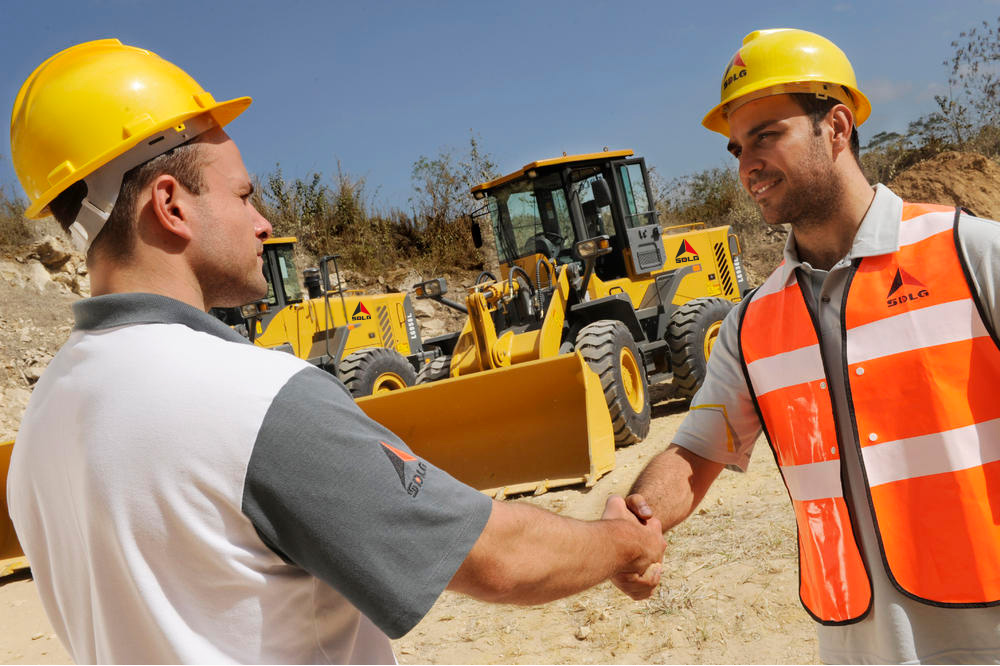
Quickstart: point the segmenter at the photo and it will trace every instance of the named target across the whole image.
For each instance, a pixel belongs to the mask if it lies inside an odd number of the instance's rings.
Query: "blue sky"
[[[947,69],[941,63],[952,54],[951,42],[963,30],[1000,17],[1000,0],[865,2],[679,2],[567,0],[468,2],[384,2],[121,0],[34,1],[0,0],[0,99],[6,114],[23,80],[46,56],[80,41],[110,37],[154,51],[185,69],[219,100],[249,94],[255,104],[229,127],[252,173],[265,174],[279,162],[286,177],[336,173],[337,162],[354,177],[364,177],[379,206],[409,209],[411,167],[417,158],[451,148],[460,153],[467,148],[470,128],[505,173],[535,159],[603,149],[631,148],[667,179],[729,163],[723,138],[700,127],[701,116],[717,102],[721,73],[747,32],[766,27],[800,27],[828,36],[852,58],[861,89],[873,100],[873,116],[861,129],[863,142],[880,130],[903,130],[909,121],[934,109],[933,94],[946,91]],[[0,142],[0,186],[16,183],[6,142]]]

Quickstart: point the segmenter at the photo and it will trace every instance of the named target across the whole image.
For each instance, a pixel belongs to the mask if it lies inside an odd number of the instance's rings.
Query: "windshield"
[[[277,265],[277,269],[281,279],[286,303],[302,301],[302,291],[295,268],[294,259],[294,249],[292,245],[277,247],[274,255]],[[267,300],[272,305],[278,305],[271,280],[268,278],[268,289]],[[272,273],[266,269],[265,276],[269,278]],[[265,253],[265,257],[270,261],[271,253]]]
[[[522,179],[502,186],[491,192],[488,202],[497,243],[500,261],[509,263],[518,258],[540,253],[561,263],[573,261],[571,252],[575,239],[565,194],[559,173],[552,174],[532,179]]]

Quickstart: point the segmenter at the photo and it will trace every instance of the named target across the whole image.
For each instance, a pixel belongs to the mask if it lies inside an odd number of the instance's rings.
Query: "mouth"
[[[780,183],[783,179],[779,178],[769,178],[765,180],[759,180],[751,184],[749,188],[749,191],[753,198],[758,200],[764,196],[768,192]]]

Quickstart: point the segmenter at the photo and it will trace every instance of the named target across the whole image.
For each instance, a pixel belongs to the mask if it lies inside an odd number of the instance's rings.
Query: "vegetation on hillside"
[[[467,152],[457,156],[454,150],[442,149],[434,156],[420,156],[412,166],[413,193],[408,211],[380,206],[363,178],[354,176],[338,163],[333,174],[314,173],[304,178],[287,179],[278,164],[273,171],[257,178],[255,203],[274,225],[276,235],[297,235],[303,251],[314,256],[339,253],[345,266],[373,274],[407,262],[423,273],[436,274],[448,269],[471,269],[483,266],[483,254],[473,246],[466,218],[476,206],[468,191],[471,186],[498,175],[495,163],[471,131]],[[935,97],[938,109],[909,123],[905,132],[880,132],[870,138],[862,150],[862,167],[871,182],[888,182],[911,165],[947,150],[974,151],[1000,161],[1000,17],[993,26],[988,21],[961,34],[952,44],[953,56],[946,61],[948,94]],[[654,178],[654,191],[663,227],[696,223],[729,224],[740,235],[752,266],[756,246],[772,246],[784,237],[785,230],[762,224],[758,209],[741,187],[734,166],[706,169],[667,182]],[[25,203],[12,187],[0,188],[0,247],[14,247],[30,239],[29,225],[20,213]]]

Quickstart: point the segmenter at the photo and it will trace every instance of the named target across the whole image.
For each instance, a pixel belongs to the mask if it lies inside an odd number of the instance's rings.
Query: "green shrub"
[[[32,239],[32,235],[30,226],[31,222],[23,216],[23,212],[27,206],[27,202],[15,194],[8,194],[7,188],[0,187],[0,247],[8,248],[21,246],[27,243]]]

